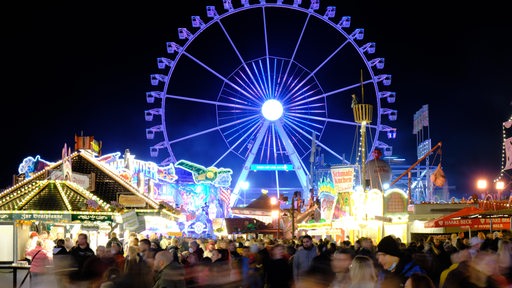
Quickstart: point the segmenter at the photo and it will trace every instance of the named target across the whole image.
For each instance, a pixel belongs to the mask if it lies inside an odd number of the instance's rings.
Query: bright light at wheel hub
[[[270,121],[274,121],[278,119],[282,116],[283,112],[283,108],[282,104],[278,101],[273,99],[269,100],[268,100],[263,104],[262,109],[262,113],[264,117]]]

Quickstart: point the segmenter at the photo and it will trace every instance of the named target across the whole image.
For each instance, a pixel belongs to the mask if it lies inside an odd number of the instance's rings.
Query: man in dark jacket
[[[90,257],[94,257],[95,255],[94,251],[90,247],[88,241],[88,236],[84,233],[79,233],[77,240],[77,244],[70,249],[69,253],[71,257],[74,262],[74,268],[78,269],[71,273],[71,280],[80,281],[87,281],[97,276],[95,275],[90,275],[85,269],[85,264]]]
[[[154,264],[155,276],[155,282],[153,288],[186,288],[185,275],[185,271],[183,265],[173,260],[173,254],[167,250],[163,250],[158,252],[155,256]]]
[[[404,287],[406,280],[414,273],[426,273],[426,271],[417,264],[410,255],[401,250],[399,244],[394,236],[388,235],[381,239],[381,240],[377,246],[377,260],[381,267],[378,274],[378,280],[377,287]]]

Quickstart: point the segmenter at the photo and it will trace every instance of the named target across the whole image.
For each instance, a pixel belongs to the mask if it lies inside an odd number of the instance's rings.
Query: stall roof
[[[424,224],[425,228],[454,227],[466,227],[473,230],[497,230],[510,229],[510,216],[506,216],[504,212],[495,214],[499,211],[487,211],[471,206],[462,209],[458,211],[429,221]],[[494,217],[491,216],[487,217],[480,217],[476,215],[494,215]]]
[[[452,219],[466,215],[471,215],[475,213],[481,212],[485,211],[480,209],[473,206],[468,206],[457,211],[425,222],[424,227],[427,228],[437,228],[446,227],[461,226],[455,224],[451,226],[449,224],[449,222],[450,224]]]
[[[228,234],[243,233],[262,233],[264,234],[269,232],[274,233],[277,229],[271,229],[263,222],[257,219],[253,218],[225,218],[227,232]]]
[[[139,192],[137,188],[113,171],[106,165],[95,159],[93,155],[86,151],[80,150],[70,155],[65,159],[71,163],[71,172],[79,175],[85,184],[80,185],[71,180],[51,180],[59,178],[54,175],[63,172],[63,160],[59,161],[34,174],[30,177],[5,190],[0,193],[0,212],[7,211],[87,211],[87,200],[94,200],[100,204],[97,211],[108,211],[108,206],[113,201],[118,201],[119,195],[135,195],[143,199],[146,203],[146,207],[156,209],[160,205],[152,199]]]
[[[473,213],[468,215],[461,216],[461,218],[508,218],[512,217],[512,209],[508,208],[510,209],[490,210],[482,211]]]

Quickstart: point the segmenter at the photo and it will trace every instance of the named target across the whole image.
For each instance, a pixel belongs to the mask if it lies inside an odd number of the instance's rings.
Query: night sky
[[[102,141],[104,154],[129,149],[139,159],[150,160],[149,147],[155,142],[146,141],[144,113],[149,107],[145,100],[146,92],[154,90],[150,82],[150,74],[159,73],[156,58],[167,57],[166,42],[178,40],[177,27],[190,27],[190,16],[198,15],[207,20],[205,6],[214,5],[223,13],[221,1],[188,0],[180,2],[181,9],[174,1],[150,1],[112,6],[88,2],[84,4],[34,4],[2,11],[2,72],[3,103],[0,115],[4,152],[0,156],[0,188],[9,187],[23,157],[39,155],[49,162],[59,161],[63,145],[74,146],[74,134],[92,136]],[[395,107],[398,111],[398,119],[394,124],[399,131],[393,150],[411,164],[416,161],[416,138],[412,131],[414,114],[424,105],[429,105],[429,131],[433,145],[442,141],[442,166],[457,196],[475,193],[475,182],[478,177],[496,178],[501,170],[502,138],[502,125],[512,114],[512,97],[510,91],[512,59],[509,42],[512,21],[505,11],[509,11],[502,3],[485,2],[485,6],[447,7],[439,1],[412,2],[405,6],[387,1],[328,1],[322,0],[319,15],[330,5],[337,6],[335,21],[346,15],[352,17],[352,29],[365,28],[365,42],[370,41],[377,43],[377,55],[386,59],[384,72],[393,76],[391,88],[397,95]],[[302,7],[309,7],[309,1],[303,1]],[[181,123],[181,129],[191,123]]]

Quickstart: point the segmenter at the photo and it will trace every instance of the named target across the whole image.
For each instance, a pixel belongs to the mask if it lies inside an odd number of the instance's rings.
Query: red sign
[[[430,221],[425,224],[425,228],[453,227],[469,227],[472,229],[490,229],[492,224],[492,229],[510,229],[510,218],[474,218],[470,219],[446,219],[434,221]]]

